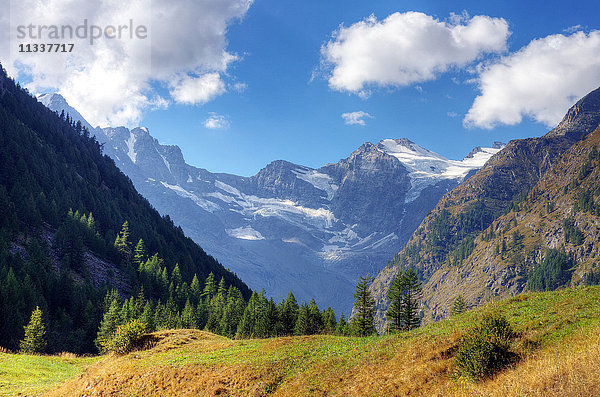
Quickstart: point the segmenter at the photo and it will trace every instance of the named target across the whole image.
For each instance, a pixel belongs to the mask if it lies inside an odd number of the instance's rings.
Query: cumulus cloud
[[[205,128],[212,129],[225,129],[229,127],[229,122],[225,116],[217,114],[217,113],[212,112],[208,115],[210,116],[205,120],[204,124]]]
[[[581,31],[568,36],[560,34],[553,35],[531,41],[528,45],[490,65],[484,66],[477,80],[480,93],[474,101],[464,120],[465,126],[470,127],[492,128],[499,124],[514,125],[520,123],[525,116],[551,127],[555,126],[577,99],[600,86],[600,31],[593,31],[588,34]]]
[[[88,24],[103,27],[133,24],[147,27],[147,39],[126,36],[119,40],[100,39],[90,45],[89,40],[70,39],[58,40],[62,43],[76,43],[72,53],[64,54],[18,54],[14,50],[9,54],[0,46],[0,59],[11,61],[2,65],[18,80],[32,81],[25,86],[34,93],[58,91],[94,125],[134,125],[140,118],[144,110],[167,106],[169,103],[202,104],[225,92],[227,85],[224,81],[230,64],[239,58],[228,51],[226,35],[230,24],[244,16],[254,0],[177,0],[167,1],[133,0],[125,2],[116,0],[94,0],[75,2],[71,0],[49,0],[42,3],[36,0],[11,0],[11,47],[17,48],[17,25],[80,26],[86,19]],[[155,89],[162,86],[167,88],[169,97],[161,97]]]
[[[217,96],[225,92],[225,85],[219,73],[208,73],[197,77],[185,76],[173,85],[170,91],[171,96],[176,102],[186,104],[203,104],[211,100]]]
[[[405,86],[434,79],[438,74],[446,71],[452,67],[463,67],[487,53],[497,53],[505,51],[509,31],[507,22],[503,19],[484,16],[452,15],[448,22],[441,21],[423,13],[415,12],[393,13],[380,22],[373,15],[348,27],[341,26],[333,35],[333,39],[321,47],[322,63],[331,70],[328,79],[329,85],[332,89],[364,95],[369,92],[369,87]]]
[[[365,118],[373,118],[373,116],[366,112],[362,111],[357,111],[355,112],[343,113],[341,116],[344,121],[345,125],[359,125],[364,126],[366,125]]]

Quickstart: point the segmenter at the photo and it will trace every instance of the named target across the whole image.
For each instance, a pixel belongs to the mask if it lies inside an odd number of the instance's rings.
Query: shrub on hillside
[[[502,316],[498,314],[487,314],[483,319],[480,325],[474,328],[465,335],[461,341],[459,348],[455,357],[455,362],[457,369],[458,375],[472,380],[478,380],[483,378],[492,374],[506,364],[510,356],[509,350],[511,341],[514,336],[514,333],[508,321]]]
[[[137,344],[142,338],[146,330],[146,324],[137,319],[133,319],[127,323],[118,327],[114,335],[109,339],[104,339],[100,341],[103,352],[113,352],[117,354],[124,354],[134,349]]]

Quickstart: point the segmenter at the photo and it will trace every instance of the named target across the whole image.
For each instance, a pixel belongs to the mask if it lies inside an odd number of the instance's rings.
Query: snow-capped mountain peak
[[[472,171],[481,168],[492,156],[506,145],[498,141],[490,148],[475,147],[463,160],[450,160],[439,154],[423,148],[406,138],[401,139],[384,139],[377,144],[376,148],[382,152],[397,158],[408,171],[411,182],[411,188],[406,197],[406,202],[415,201],[424,189],[441,181],[453,179],[461,182]]]
[[[356,278],[367,273],[375,273],[397,252],[442,195],[459,184],[469,172],[482,166],[499,148],[477,148],[463,160],[449,160],[406,139],[386,139],[375,145],[367,141],[345,159],[316,169],[280,160],[272,162],[251,178],[212,172],[186,164],[179,146],[160,144],[145,127],[133,128],[117,127],[89,130],[103,146],[105,152],[132,181],[138,190],[163,214],[167,214],[192,238],[210,254],[229,267],[254,289],[265,288],[267,293],[277,299],[282,299],[292,290],[299,301],[315,298],[320,305],[349,313]],[[69,113],[73,120],[85,121],[61,96],[41,95],[39,100],[55,111]]]
[[[77,110],[71,107],[63,96],[57,93],[45,93],[37,96],[38,101],[48,108],[58,112],[64,110],[65,113],[69,115],[73,120],[77,120],[81,122],[83,127],[86,127],[91,133],[94,129],[83,117]]]

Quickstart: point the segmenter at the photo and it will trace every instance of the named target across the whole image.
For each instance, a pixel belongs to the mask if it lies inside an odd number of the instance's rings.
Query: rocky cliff
[[[560,237],[563,227],[559,225],[563,218],[571,213],[573,206],[573,196],[566,193],[573,182],[572,175],[587,160],[582,145],[589,148],[598,133],[590,134],[600,124],[600,89],[592,92],[574,105],[559,125],[543,137],[512,141],[489,161],[476,174],[444,196],[416,230],[404,248],[377,276],[371,287],[377,303],[378,328],[384,329],[389,285],[400,269],[409,266],[416,268],[424,282],[423,308],[425,322],[445,317],[454,299],[461,293],[473,306],[500,295],[519,293],[526,288],[529,272],[544,259],[547,248],[564,248],[581,258],[580,247],[575,250]],[[547,200],[557,204],[556,218],[551,227],[548,221],[541,222],[537,217],[540,205],[546,205]],[[510,254],[497,251],[511,242],[515,231],[520,251]],[[530,197],[545,197],[546,202],[519,206]],[[550,189],[549,179],[562,177],[561,183],[555,182],[556,189]],[[576,217],[575,225],[584,222]],[[589,227],[595,220],[586,223]],[[586,233],[594,233],[586,228]]]

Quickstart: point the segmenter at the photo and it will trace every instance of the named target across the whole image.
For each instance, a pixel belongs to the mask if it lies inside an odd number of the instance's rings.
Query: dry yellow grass
[[[600,396],[600,287],[572,289],[550,293],[527,294],[494,304],[487,308],[467,313],[405,334],[366,338],[350,338],[330,336],[293,337],[262,340],[232,340],[197,330],[165,331],[153,334],[145,350],[131,353],[125,356],[106,356],[79,375],[48,394],[52,396],[79,396],[83,395],[112,396],[212,396],[216,395],[249,396],[508,396]],[[497,310],[502,312],[512,324],[518,335],[512,349],[521,359],[492,378],[476,383],[461,382],[454,375],[454,355],[461,337],[479,317],[482,310]]]
[[[472,395],[501,396],[600,396],[600,327],[585,335],[578,335],[565,344],[561,344],[532,355],[513,368],[504,371],[494,378],[482,384],[465,387],[463,395],[473,391]]]

